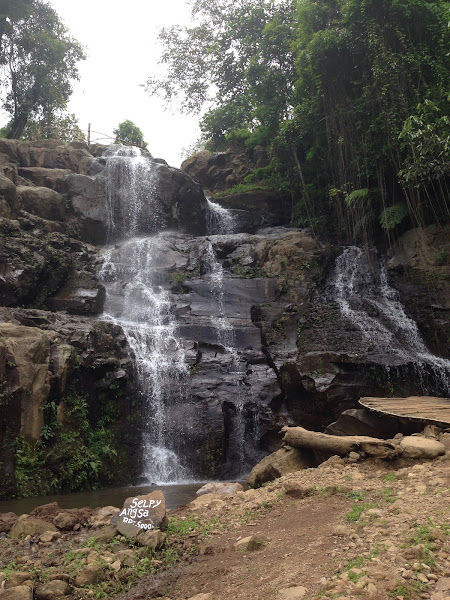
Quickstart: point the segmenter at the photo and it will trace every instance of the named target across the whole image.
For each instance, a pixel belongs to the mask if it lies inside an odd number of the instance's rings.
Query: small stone
[[[145,546],[155,551],[162,547],[164,545],[167,535],[158,529],[157,530],[142,532],[137,536],[136,540],[140,545]]]
[[[416,575],[416,579],[421,582],[423,583],[427,583],[429,582],[428,578],[425,574],[421,573],[419,573]]]
[[[212,593],[201,593],[199,594],[198,594],[189,598],[188,600],[213,600],[213,596]]]
[[[90,525],[94,527],[99,527],[111,524],[110,523],[112,518],[117,517],[121,509],[111,506],[107,506],[95,510],[89,520]]]
[[[450,591],[450,577],[442,577],[440,578],[439,578],[436,584],[436,591],[443,592]]]
[[[102,579],[104,575],[104,571],[102,567],[97,565],[91,565],[80,569],[77,573],[75,579],[75,584],[78,586],[91,585],[96,583]]]
[[[121,563],[120,560],[117,560],[111,564],[110,567],[113,571],[117,572],[120,571],[121,567]]]
[[[369,582],[367,586],[367,592],[370,596],[376,594],[377,592],[377,588],[375,584],[371,582]]]
[[[262,537],[254,536],[248,536],[236,542],[234,545],[235,548],[240,549],[251,552],[251,551],[255,551],[260,549],[267,543],[267,539]]]
[[[361,457],[362,456],[358,453],[353,451],[351,451],[348,456],[349,461],[352,462],[357,462]]]
[[[91,539],[95,542],[102,543],[107,543],[111,541],[117,536],[118,531],[116,525],[108,525],[103,527],[99,530],[93,533],[90,539]]]
[[[351,532],[346,526],[342,525],[337,525],[332,531],[332,535],[335,536],[349,536]]]
[[[4,587],[8,589],[8,588],[12,588],[18,586],[23,586],[24,582],[31,578],[31,573],[23,571],[25,572],[14,572],[10,574],[6,582]]]
[[[39,538],[39,542],[44,543],[50,543],[57,539],[61,538],[61,533],[60,533],[56,531],[47,531],[42,534],[41,534]]]
[[[300,600],[304,598],[307,593],[307,588],[300,586],[294,586],[296,587],[285,588],[278,591],[278,595],[281,600]]]
[[[196,493],[196,497],[206,494],[211,493],[221,495],[232,495],[238,492],[243,492],[244,490],[243,486],[239,483],[235,482],[210,482],[201,487]]]
[[[37,600],[52,600],[66,596],[70,594],[71,590],[70,586],[66,581],[58,580],[54,580],[47,583],[41,584],[38,585],[35,593]]]

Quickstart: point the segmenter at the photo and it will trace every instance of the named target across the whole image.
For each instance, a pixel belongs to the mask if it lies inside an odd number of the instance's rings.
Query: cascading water
[[[360,248],[352,246],[345,249],[337,259],[334,275],[331,284],[331,297],[338,303],[341,313],[360,329],[368,345],[368,351],[385,357],[379,362],[385,362],[387,369],[407,364],[411,364],[421,384],[426,388],[426,380],[432,380],[428,387],[435,393],[446,395],[450,394],[450,361],[432,355],[427,349],[415,322],[407,316],[399,300],[397,291],[390,286],[385,265],[380,263],[373,252],[373,260]]]
[[[236,227],[236,222],[235,218],[229,210],[220,206],[219,204],[213,202],[207,197],[207,204],[208,208],[207,215],[207,232],[209,235],[220,234],[229,234],[233,233]]]
[[[143,155],[141,149],[136,147],[112,146],[106,151],[104,157],[106,161],[106,194],[108,206],[108,238],[110,242],[133,237],[142,233],[141,228],[143,221],[150,213],[154,232],[162,229],[164,225],[164,218],[160,207],[154,196],[152,183],[153,177],[151,155]]]
[[[227,460],[232,466],[233,476],[238,477],[245,477],[248,473],[249,468],[257,462],[255,446],[258,435],[258,418],[256,412],[252,412],[251,407],[254,403],[251,387],[246,384],[246,377],[247,365],[236,348],[235,333],[231,320],[225,315],[224,298],[225,289],[224,272],[222,265],[217,259],[214,252],[213,245],[209,242],[206,249],[205,262],[209,274],[212,298],[216,306],[216,314],[212,319],[217,337],[217,343],[224,348],[224,360],[227,360],[227,373],[235,390],[234,399],[234,412],[231,422],[228,444],[229,450]]]
[[[144,204],[152,203],[151,174],[151,161],[141,155],[139,149],[129,148],[120,148],[107,154],[107,197],[110,210],[110,239],[115,241],[126,240],[105,252],[100,278],[106,289],[106,298],[103,318],[118,324],[122,327],[135,358],[139,389],[144,405],[142,474],[150,481],[160,484],[177,482],[189,479],[189,473],[182,465],[177,452],[177,436],[169,433],[168,410],[175,389],[178,394],[187,373],[183,349],[177,334],[177,326],[171,310],[168,293],[162,285],[162,268],[165,253],[164,238],[160,235],[144,238],[134,237],[139,231],[139,224]],[[154,206],[154,214],[157,226],[159,218],[158,206]]]

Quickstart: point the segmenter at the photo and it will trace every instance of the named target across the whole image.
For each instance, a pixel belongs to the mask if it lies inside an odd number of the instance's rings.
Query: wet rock
[[[210,482],[201,487],[196,493],[197,496],[199,496],[210,493],[218,495],[232,495],[244,489],[242,485],[238,483],[224,482]]]
[[[21,515],[9,532],[9,536],[15,538],[22,536],[32,535],[30,536],[39,535],[51,531],[58,531],[52,523],[39,518],[28,515]]]
[[[308,453],[286,446],[267,456],[253,468],[247,480],[248,484],[252,487],[256,488],[260,487],[266,482],[271,481],[288,473],[311,467],[311,459]]]
[[[70,585],[66,581],[60,580],[54,580],[47,583],[43,583],[36,585],[35,596],[37,600],[52,600],[56,599],[61,598],[70,594],[71,590]]]

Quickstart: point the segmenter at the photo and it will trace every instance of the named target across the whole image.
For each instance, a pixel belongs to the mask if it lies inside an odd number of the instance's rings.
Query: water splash
[[[398,292],[389,285],[385,264],[379,262],[373,251],[371,260],[361,248],[352,246],[345,249],[337,259],[335,270],[331,286],[333,299],[338,303],[341,313],[361,330],[369,350],[377,354],[390,370],[409,363],[413,365],[418,379],[424,386],[427,379],[433,379],[436,392],[446,395],[450,394],[450,361],[433,355],[428,350],[415,322],[407,316],[399,299]]]
[[[207,206],[208,208],[206,216],[206,226],[208,235],[223,234],[230,234],[234,232],[237,225],[236,220],[231,211],[223,207],[207,198]]]

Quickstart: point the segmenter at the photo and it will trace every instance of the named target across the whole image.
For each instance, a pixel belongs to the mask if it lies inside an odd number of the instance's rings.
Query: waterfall
[[[138,147],[111,146],[104,155],[106,159],[106,195],[108,207],[108,237],[109,241],[121,240],[139,235],[144,221],[148,221],[148,216],[151,215],[152,227],[153,231],[161,230],[166,225],[162,210],[153,193],[153,164],[150,153],[143,154]]]
[[[220,234],[232,234],[236,228],[236,221],[231,211],[222,207],[218,204],[213,202],[207,197],[207,204],[208,208],[207,215],[207,232],[209,235]]]
[[[139,233],[139,223],[145,203],[152,203],[151,162],[135,148],[121,148],[107,154],[107,198],[110,209],[110,238],[118,243],[106,251],[100,273],[100,279],[107,290],[103,319],[111,321],[122,327],[135,359],[139,390],[144,406],[143,422],[141,426],[143,439],[142,474],[149,481],[160,484],[183,481],[189,478],[189,472],[182,466],[177,449],[178,438],[170,428],[168,412],[175,391],[179,395],[188,371],[185,363],[183,348],[177,335],[177,325],[171,310],[168,292],[164,289],[162,268],[166,251],[163,234],[144,238],[135,236]],[[152,206],[156,226],[159,220],[158,206]]]
[[[246,477],[250,468],[257,462],[256,442],[258,438],[258,415],[251,410],[254,403],[251,387],[246,383],[247,364],[236,348],[235,332],[233,324],[225,314],[224,297],[225,290],[224,271],[222,265],[216,258],[212,244],[208,242],[205,255],[205,265],[209,273],[212,298],[216,308],[212,321],[217,337],[217,343],[224,348],[224,361],[227,361],[226,366],[228,378],[235,390],[233,407],[234,411],[229,428],[228,451],[227,461],[231,466],[234,477]],[[248,419],[251,413],[253,418]]]
[[[341,314],[360,329],[371,352],[382,354],[387,367],[395,367],[407,364],[412,364],[420,382],[424,384],[427,373],[431,376],[437,394],[450,395],[450,361],[433,355],[428,351],[415,322],[407,316],[399,300],[398,292],[390,286],[385,265],[379,262],[373,251],[373,260],[360,248],[351,246],[345,249],[337,259],[333,278],[331,282],[331,296],[338,303]]]

